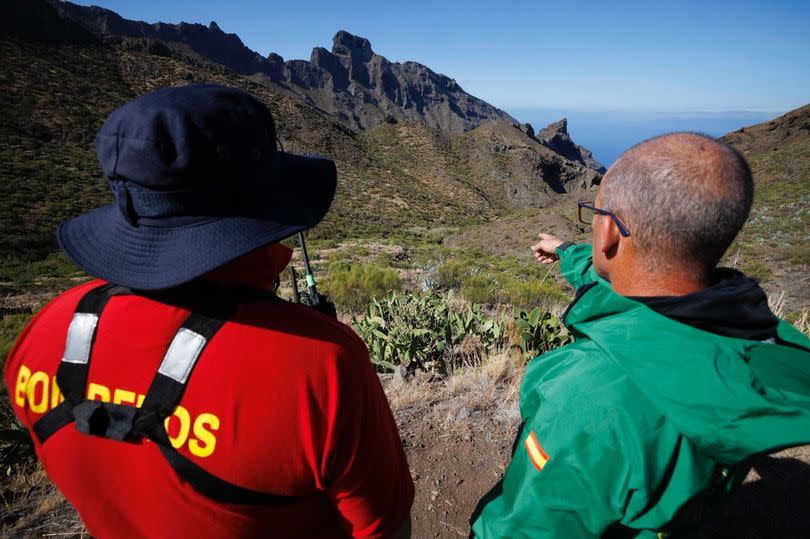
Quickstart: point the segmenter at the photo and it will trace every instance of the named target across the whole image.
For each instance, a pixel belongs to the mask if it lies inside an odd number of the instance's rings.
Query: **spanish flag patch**
[[[530,460],[538,471],[542,470],[549,458],[540,446],[534,433],[530,432],[524,443]]]

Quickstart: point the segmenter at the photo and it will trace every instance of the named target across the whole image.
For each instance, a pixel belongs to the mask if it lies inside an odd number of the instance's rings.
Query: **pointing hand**
[[[531,247],[535,259],[542,264],[550,264],[557,260],[558,258],[555,252],[556,248],[565,242],[557,237],[550,234],[540,233],[537,237],[541,240]]]

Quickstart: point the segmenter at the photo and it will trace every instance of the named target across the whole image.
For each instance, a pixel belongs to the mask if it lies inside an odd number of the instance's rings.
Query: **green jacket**
[[[590,245],[575,245],[559,251],[562,274],[579,292],[564,319],[576,342],[537,357],[528,364],[520,392],[520,410],[523,421],[505,477],[482,499],[471,520],[473,536],[486,538],[597,537],[622,526],[642,531],[637,537],[652,537],[681,521],[697,523],[703,518],[704,504],[683,504],[701,492],[731,492],[745,476],[749,457],[785,447],[810,443],[810,340],[781,319],[777,328],[780,344],[725,337],[704,331],[660,315],[642,303],[618,295],[592,270]],[[531,434],[548,460],[531,457]]]

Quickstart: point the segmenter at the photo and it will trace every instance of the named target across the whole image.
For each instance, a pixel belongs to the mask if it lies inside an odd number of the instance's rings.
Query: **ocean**
[[[670,113],[666,112],[584,111],[568,111],[557,109],[516,109],[506,111],[521,122],[530,122],[536,131],[564,117],[568,118],[568,132],[575,142],[591,150],[595,158],[606,167],[613,163],[620,154],[632,146],[650,137],[675,131],[690,131],[703,133],[716,137],[741,128],[766,121],[778,116],[788,111],[776,111],[754,112],[749,111],[729,112],[686,112]]]

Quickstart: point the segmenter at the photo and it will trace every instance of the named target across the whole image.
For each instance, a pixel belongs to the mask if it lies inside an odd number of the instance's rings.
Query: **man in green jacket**
[[[593,204],[580,203],[580,220],[593,224],[592,245],[574,245],[543,233],[533,250],[538,261],[548,264],[559,258],[561,272],[576,290],[576,298],[563,317],[576,342],[530,361],[520,391],[521,424],[510,464],[503,479],[482,499],[471,520],[474,538],[678,537],[691,534],[743,480],[754,456],[810,442],[810,340],[770,311],[765,294],[755,281],[736,271],[716,266],[749,215],[754,184],[746,160],[733,147],[705,136],[681,133],[651,139],[629,150],[607,171]]]

